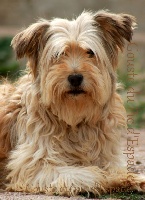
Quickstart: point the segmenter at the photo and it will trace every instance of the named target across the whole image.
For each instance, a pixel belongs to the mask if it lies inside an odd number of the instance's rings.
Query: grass
[[[137,192],[125,193],[126,192],[122,193],[115,193],[106,195],[102,195],[99,199],[101,198],[104,199],[110,198],[115,199],[130,200],[145,200],[145,194]]]
[[[86,198],[93,199],[101,199],[99,200],[104,199],[115,199],[130,200],[145,200],[145,194],[141,192],[139,192],[133,191],[135,192],[130,192],[126,193],[128,192],[123,192],[108,194],[101,195],[100,197],[93,195],[95,194],[89,193],[91,194],[85,193],[81,194],[81,196]]]

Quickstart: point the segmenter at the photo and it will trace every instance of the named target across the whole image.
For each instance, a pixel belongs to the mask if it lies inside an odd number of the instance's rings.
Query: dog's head
[[[115,90],[116,78],[116,74],[115,72],[117,64],[118,50],[123,50],[125,40],[131,41],[133,29],[135,25],[135,21],[134,17],[126,14],[113,14],[106,11],[100,11],[96,13],[84,12],[76,19],[71,21],[64,19],[55,19],[51,21],[43,20],[33,24],[13,38],[12,45],[16,52],[18,58],[26,56],[29,60],[29,66],[35,82],[37,82],[37,87],[40,86],[41,102],[47,106],[53,113],[70,125],[75,125],[82,121],[90,121],[94,123],[103,116],[103,111],[112,97]]]

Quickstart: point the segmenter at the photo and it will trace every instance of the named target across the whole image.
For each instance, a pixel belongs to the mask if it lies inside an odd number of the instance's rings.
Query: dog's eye
[[[94,52],[90,49],[86,51],[88,52],[87,53],[91,59],[94,55]]]
[[[63,52],[62,51],[61,56],[65,56],[66,54],[67,53]]]
[[[64,56],[67,54],[64,52],[63,52],[60,54],[57,52],[56,52],[54,57],[59,58],[57,57]]]

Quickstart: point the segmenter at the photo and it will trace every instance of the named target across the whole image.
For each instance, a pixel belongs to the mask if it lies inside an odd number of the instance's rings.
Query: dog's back
[[[29,75],[26,75],[19,79],[19,81],[14,84],[11,84],[7,81],[6,81],[1,85],[0,86],[0,160],[4,158],[7,158],[7,156],[12,147],[16,143],[15,139],[16,139],[14,128],[14,125],[17,119],[18,114],[21,109],[22,105],[21,104],[21,98],[23,91],[27,90],[27,86],[28,86],[30,82]]]
[[[25,91],[27,87],[25,86],[29,84],[28,78],[29,80],[28,75],[24,75],[16,84],[11,84],[7,81],[3,81],[3,84],[0,85],[0,188],[5,188],[5,184],[6,182],[5,177],[4,175],[8,174],[4,171],[6,171],[6,166],[8,155],[13,146],[15,145],[17,136],[15,135],[14,126],[15,123],[17,119],[18,114],[21,109],[21,98],[23,91]],[[27,84],[23,84],[23,89],[21,85],[22,82]]]

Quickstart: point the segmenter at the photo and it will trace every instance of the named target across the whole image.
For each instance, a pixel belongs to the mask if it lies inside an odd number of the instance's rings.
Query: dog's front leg
[[[25,153],[25,159],[23,152],[22,159],[18,158],[16,154],[20,152],[14,151],[11,158],[17,157],[17,159],[14,159],[9,162],[8,167],[11,171],[7,178],[11,181],[8,186],[8,190],[17,191],[36,193],[42,192],[50,195],[57,194],[62,195],[73,196],[78,194],[82,192],[91,192],[95,194],[99,194],[103,191],[105,191],[106,185],[105,176],[105,172],[104,172],[96,166],[84,167],[67,166],[61,167],[51,165],[45,160],[41,159],[36,161],[32,158],[32,154],[28,151],[29,154]]]
[[[51,184],[52,189],[53,188],[56,188],[56,192],[61,195],[74,196],[80,193],[87,192],[91,192],[98,195],[99,194],[103,191],[105,192],[106,184],[105,178],[106,174],[104,171],[95,166],[85,167],[66,166],[64,167],[57,167],[59,174],[58,178],[54,180]]]
[[[20,158],[19,158],[11,160],[7,166],[8,169],[11,170],[7,178],[9,180],[9,184],[7,186],[7,190],[12,191],[17,191],[34,193],[38,193],[42,192],[43,193],[52,194],[56,193],[56,188],[52,188],[51,183],[60,176],[55,166],[50,165],[50,164],[42,159],[43,160],[36,160],[32,158],[32,154],[31,156],[27,156],[25,152],[25,160],[22,154],[21,160]],[[11,155],[14,157],[17,153],[16,150],[15,153]]]
[[[108,187],[107,191],[112,193],[113,192],[121,192],[126,191],[124,192],[137,191],[145,191],[145,176],[142,174],[136,174],[132,172],[132,173],[126,169],[125,168],[117,169],[116,170],[115,168],[111,170],[110,169],[107,177]]]

